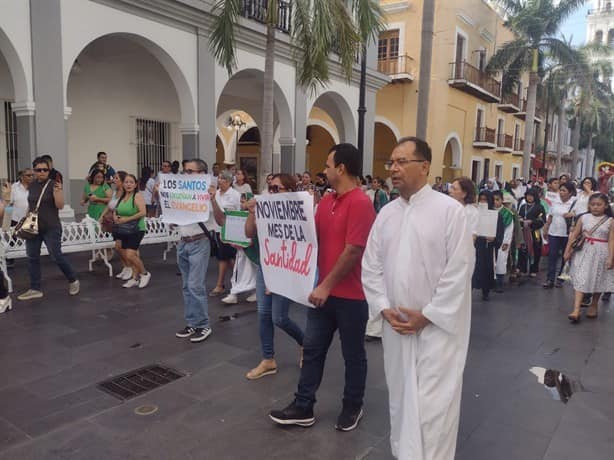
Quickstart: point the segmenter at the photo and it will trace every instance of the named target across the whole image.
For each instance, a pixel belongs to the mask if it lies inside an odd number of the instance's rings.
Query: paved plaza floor
[[[269,409],[283,407],[292,400],[299,374],[299,349],[282,331],[275,334],[279,374],[248,382],[243,375],[260,360],[257,320],[254,303],[226,307],[217,299],[210,301],[213,335],[200,345],[174,338],[175,331],[183,327],[180,280],[173,260],[161,261],[161,247],[148,247],[143,258],[154,277],[148,289],[122,289],[119,281],[108,278],[101,265],[89,274],[85,255],[69,256],[80,275],[82,292],[78,298],[69,298],[65,280],[47,258],[43,266],[44,299],[24,303],[15,300],[13,311],[0,317],[0,460],[50,459],[390,459],[387,393],[383,372],[381,343],[367,343],[369,363],[364,418],[356,431],[339,433],[333,427],[340,408],[343,380],[343,364],[338,339],[333,342],[315,410],[317,421],[312,428],[278,428],[266,417]],[[571,288],[544,291],[538,279],[483,302],[475,295],[470,348],[465,374],[457,460],[559,460],[563,459],[604,460],[614,457],[614,317],[607,305],[598,319],[571,326],[566,318],[571,302]],[[97,382],[152,363],[161,363],[187,374],[182,378],[125,403],[95,387]],[[559,392],[540,384],[531,367],[559,370],[566,376],[573,392],[567,403],[560,401]],[[20,260],[11,272],[18,293],[27,286],[25,262]],[[137,415],[134,410],[147,404],[158,407],[152,415]],[[304,325],[304,307],[294,306],[290,314]],[[219,319],[237,312],[242,313],[234,320]],[[209,287],[215,270],[210,266]]]

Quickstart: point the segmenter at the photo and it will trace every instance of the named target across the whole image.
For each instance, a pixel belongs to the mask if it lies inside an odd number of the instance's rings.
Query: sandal
[[[221,295],[225,293],[225,290],[222,286],[222,289],[218,289],[217,287],[211,291],[209,292],[209,296],[212,297],[216,297]]]
[[[268,375],[276,374],[277,372],[276,364],[275,360],[262,360],[257,367],[251,370],[246,374],[246,378],[250,380],[256,380]],[[266,364],[270,362],[272,364]]]
[[[576,324],[580,322],[581,314],[579,311],[574,311],[574,312],[568,315],[568,319],[574,324]]]

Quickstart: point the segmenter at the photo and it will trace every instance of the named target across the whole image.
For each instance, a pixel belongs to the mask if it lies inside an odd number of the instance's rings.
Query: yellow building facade
[[[498,47],[512,39],[512,34],[503,24],[503,18],[485,0],[436,1],[427,139],[433,150],[431,177],[442,176],[445,182],[462,175],[470,177],[478,184],[483,178],[496,177],[503,181],[520,176],[524,141],[524,111],[527,79],[514,90],[515,94],[502,96],[499,74],[495,79],[484,72],[488,61]],[[422,10],[422,2],[414,1],[380,0],[387,16],[388,30],[380,36],[378,48],[378,65],[380,71],[389,75],[393,81],[377,93],[373,173],[386,178],[384,162],[388,157],[395,140],[400,136],[414,135],[416,128],[419,82]],[[543,121],[538,117],[536,127]]]

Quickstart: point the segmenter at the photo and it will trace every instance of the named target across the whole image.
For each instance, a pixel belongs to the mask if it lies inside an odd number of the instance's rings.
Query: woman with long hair
[[[248,177],[245,170],[241,169],[238,169],[235,176],[235,181],[232,187],[241,194],[252,194],[253,192],[251,187],[248,181]]]
[[[573,212],[574,212],[574,216],[578,216],[589,211],[588,207],[588,203],[590,198],[594,193],[598,192],[598,184],[595,178],[588,176],[582,180],[578,189],[576,201]]]
[[[591,304],[586,313],[586,317],[590,319],[597,318],[599,301],[601,293],[614,291],[614,228],[612,214],[607,195],[600,193],[594,193],[589,200],[589,213],[582,215],[576,224],[565,249],[564,259],[571,262],[571,277],[575,293],[573,312],[568,315],[569,320],[576,324],[580,321],[582,300],[585,294],[592,294]],[[574,251],[574,243],[583,236],[585,242]]]
[[[115,189],[109,202],[101,214],[98,222],[102,225],[109,212],[112,216],[117,207],[120,197],[124,194],[123,183],[127,174],[125,171],[117,171],[113,177],[113,181]],[[128,281],[132,276],[132,270],[128,262],[125,257],[125,253],[122,249],[121,244],[121,240],[118,234],[114,232],[112,232],[116,252],[118,253],[122,266],[122,270],[116,276],[117,279]],[[111,216],[111,221],[114,219]]]
[[[83,195],[81,201],[82,206],[88,205],[87,215],[94,220],[98,220],[105,209],[112,196],[112,191],[109,185],[106,183],[104,171],[99,169],[93,169],[90,174],[87,182],[84,188]]]
[[[127,174],[123,182],[123,192],[114,211],[114,232],[119,240],[124,259],[131,270],[131,277],[122,285],[125,289],[137,286],[142,289],[147,286],[151,278],[151,273],[147,272],[139,255],[138,250],[146,231],[146,226],[145,222],[146,210],[145,200],[142,193],[137,190],[137,180],[135,176],[131,174]]]
[[[255,200],[251,200],[248,204],[249,215],[245,227],[245,235],[253,239],[252,251],[256,253],[249,258],[258,265],[256,291],[258,308],[259,328],[262,356],[261,362],[246,374],[247,379],[254,380],[277,372],[277,366],[274,356],[274,327],[277,326],[291,336],[302,349],[303,341],[303,330],[293,321],[289,318],[288,313],[290,302],[288,298],[268,291],[265,284],[263,272],[260,266],[258,254],[259,248],[255,214]],[[296,191],[297,185],[295,178],[288,174],[275,174],[268,189],[271,194],[292,192]]]

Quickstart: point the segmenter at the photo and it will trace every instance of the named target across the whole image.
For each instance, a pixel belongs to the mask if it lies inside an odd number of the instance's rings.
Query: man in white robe
[[[372,228],[362,262],[362,281],[372,318],[383,320],[383,343],[386,380],[388,385],[391,423],[391,446],[393,455],[402,460],[454,460],[459,421],[462,381],[469,340],[471,309],[471,281],[475,260],[472,236],[468,230],[463,206],[452,198],[432,190],[427,183],[432,151],[426,142],[415,138],[403,138],[396,146],[386,167],[390,170],[394,187],[400,189],[401,197],[383,208]]]

